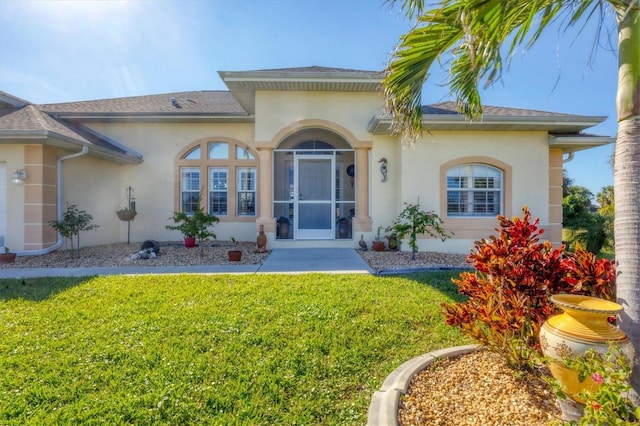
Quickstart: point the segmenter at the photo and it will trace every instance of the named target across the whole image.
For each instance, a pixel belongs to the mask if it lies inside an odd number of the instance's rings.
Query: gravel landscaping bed
[[[230,241],[221,241],[205,242],[202,247],[186,248],[182,241],[160,241],[160,250],[156,258],[148,259],[131,259],[140,249],[141,243],[123,243],[81,248],[79,257],[75,257],[75,252],[70,250],[59,250],[42,256],[19,256],[13,264],[0,264],[0,268],[42,268],[136,266],[179,266],[229,264],[263,264],[270,252],[258,252],[256,242],[240,242],[235,244]],[[465,261],[466,255],[425,252],[417,253],[415,260],[411,260],[411,253],[392,251],[377,252],[356,250],[375,272],[398,272],[415,269],[468,268],[469,266]],[[238,262],[228,260],[228,251],[236,248],[242,250],[242,259]]]
[[[519,381],[499,355],[486,351],[479,351],[453,358],[439,360],[415,376],[400,403],[398,418],[400,426],[423,425],[450,426],[475,425],[492,426],[542,426],[562,418],[562,413],[555,397],[547,384],[537,377],[525,378]]]
[[[27,256],[17,257],[14,264],[0,265],[4,268],[55,268],[78,267],[105,267],[116,266],[120,267],[143,266],[177,266],[225,264],[262,264],[268,256],[268,252],[258,253],[256,243],[242,242],[235,244],[230,241],[205,242],[202,247],[186,248],[183,241],[159,241],[160,249],[157,257],[149,259],[132,259],[132,255],[136,254],[140,251],[141,243],[120,243],[90,247],[81,247],[79,257],[75,256],[75,251],[67,250],[58,250],[51,253],[39,256]],[[228,251],[236,249],[243,250],[242,259],[238,262],[228,261]]]

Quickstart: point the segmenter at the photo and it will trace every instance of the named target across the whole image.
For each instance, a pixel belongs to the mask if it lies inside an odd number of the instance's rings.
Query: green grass
[[[450,279],[456,272],[442,272],[400,277],[376,277],[365,275],[277,275],[161,276],[33,279],[0,281],[0,424],[173,424],[252,425],[265,424],[365,424],[371,396],[390,372],[407,360],[434,349],[469,343],[456,329],[444,325],[439,303],[459,299]]]

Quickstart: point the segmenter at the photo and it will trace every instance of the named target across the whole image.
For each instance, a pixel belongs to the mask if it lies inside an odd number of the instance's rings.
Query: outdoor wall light
[[[23,169],[17,169],[13,174],[12,183],[18,185],[22,185],[27,176],[26,171]]]

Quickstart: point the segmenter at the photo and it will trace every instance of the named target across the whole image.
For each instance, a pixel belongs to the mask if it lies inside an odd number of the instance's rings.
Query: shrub
[[[409,244],[412,250],[412,260],[415,260],[415,255],[418,251],[417,240],[417,236],[421,234],[427,234],[435,238],[439,238],[443,241],[447,239],[450,235],[444,230],[441,218],[432,211],[426,212],[422,210],[419,203],[413,204],[405,203],[405,208],[399,215],[391,226],[387,227],[386,230],[396,234],[397,238],[401,239],[409,234]]]
[[[76,236],[77,246],[76,256],[79,256],[80,245],[79,234],[82,231],[94,230],[100,226],[93,223],[93,216],[83,210],[79,210],[76,205],[69,205],[66,210],[61,219],[48,221],[48,224],[62,236],[71,242],[71,250],[73,251],[74,247],[73,242],[73,237]]]
[[[531,369],[536,358],[541,355],[538,334],[543,323],[556,310],[548,297],[557,293],[569,293],[582,294],[609,299],[613,298],[613,284],[615,280],[615,269],[613,263],[605,259],[599,260],[578,245],[574,254],[565,251],[565,247],[555,248],[548,242],[538,242],[544,231],[538,228],[539,219],[532,220],[530,212],[524,206],[522,219],[515,217],[511,220],[498,215],[500,227],[496,229],[498,235],[477,242],[467,259],[475,268],[476,272],[464,272],[452,280],[457,286],[460,293],[468,297],[463,303],[442,303],[447,325],[458,326],[466,334],[489,349],[501,354],[512,367],[519,369]]]

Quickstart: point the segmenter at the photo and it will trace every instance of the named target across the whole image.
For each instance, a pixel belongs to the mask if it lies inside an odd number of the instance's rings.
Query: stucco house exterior
[[[423,106],[423,122],[428,130],[413,148],[405,147],[391,131],[392,119],[383,113],[382,72],[314,67],[218,73],[229,91],[198,91],[56,104],[36,105],[0,91],[0,246],[7,246],[23,255],[40,253],[60,247],[61,240],[48,224],[72,204],[92,215],[99,229],[82,234],[83,246],[122,242],[146,240],[181,240],[181,234],[164,229],[175,210],[192,210],[201,192],[203,208],[221,218],[215,229],[219,239],[254,241],[261,225],[268,238],[268,247],[357,247],[361,238],[370,245],[380,227],[389,226],[408,201],[437,212],[453,237],[445,241],[425,237],[419,239],[420,250],[468,253],[474,241],[494,233],[496,215],[517,216],[525,204],[540,219],[548,241],[559,244],[561,239],[563,163],[577,151],[615,142],[613,138],[582,133],[607,118],[485,106],[483,119],[472,123],[456,112],[453,102]],[[115,212],[123,206],[127,186],[134,189],[137,217],[130,223],[119,220]]]

